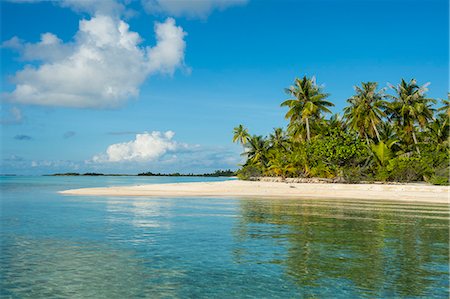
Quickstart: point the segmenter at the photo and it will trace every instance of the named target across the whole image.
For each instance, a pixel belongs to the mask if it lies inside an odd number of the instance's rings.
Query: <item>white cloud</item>
[[[130,98],[138,96],[139,92],[139,87],[148,76],[157,73],[171,74],[178,68],[184,66],[185,34],[182,28],[177,26],[172,18],[168,18],[164,23],[156,23],[155,28],[157,44],[153,47],[140,47],[141,38],[138,33],[130,31],[128,23],[106,15],[97,15],[89,20],[80,20],[79,29],[73,42],[64,43],[55,35],[51,33],[41,34],[41,41],[35,44],[22,42],[16,37],[2,44],[3,46],[18,49],[25,60],[37,60],[43,62],[37,66],[28,65],[23,69],[17,72],[13,78],[16,88],[10,93],[4,94],[4,98],[12,102],[41,105],[87,108],[118,107]]]
[[[179,66],[184,61],[179,58],[184,58],[185,43],[184,38],[185,34],[181,27],[176,27],[174,19],[168,18],[165,23],[156,23],[155,29],[157,44],[155,47],[147,49],[149,70],[152,72],[158,71],[170,74],[174,72],[175,67]]]
[[[223,10],[229,7],[247,4],[248,0],[195,0],[191,1],[187,0],[141,0],[143,6],[148,13],[156,14],[160,13],[172,16],[185,16],[189,18],[197,18],[204,19],[214,10]]]
[[[178,143],[172,140],[175,134],[174,132],[168,131],[164,133],[156,131],[149,133],[137,134],[134,140],[128,142],[113,144],[109,146],[104,154],[97,155],[92,158],[92,162],[96,163],[115,162],[122,162],[126,161],[137,162],[145,162],[154,161],[158,159],[168,152],[173,152],[178,149],[187,147],[187,145]]]
[[[1,157],[0,164],[1,173],[30,174],[77,172],[125,173],[132,174],[149,171],[154,172],[171,173],[175,172],[186,173],[202,173],[213,172],[219,169],[236,169],[239,163],[243,162],[239,154],[240,148],[234,147],[208,147],[197,145],[189,145],[173,141],[173,131],[168,133],[157,132],[137,134],[147,136],[143,138],[137,138],[128,142],[110,145],[105,152],[86,161],[37,159],[29,159],[17,156]]]
[[[41,40],[37,43],[26,43],[22,40],[15,36],[9,40],[5,41],[1,47],[13,49],[21,53],[22,59],[26,61],[46,61],[50,62],[57,61],[63,59],[69,55],[73,50],[73,45],[68,43],[69,44],[64,44],[57,36],[51,33],[45,33],[41,35]]]
[[[217,10],[221,11],[229,7],[245,5],[250,0],[141,0],[141,4],[148,13],[153,14],[162,14],[175,17],[184,16],[190,18],[198,18],[203,19],[207,17],[212,11]],[[16,3],[28,3],[51,2],[62,7],[67,7],[77,12],[81,12],[88,13],[92,15],[98,14],[117,15],[115,16],[132,14],[136,13],[127,7],[133,0],[7,0],[5,1]]]
[[[58,5],[62,7],[66,7],[70,8],[75,11],[80,12],[84,12],[92,14],[92,15],[98,13],[111,15],[115,14],[116,15],[121,13],[125,11],[124,1],[118,0],[7,0],[5,1],[16,3],[32,3],[47,2],[51,2]]]

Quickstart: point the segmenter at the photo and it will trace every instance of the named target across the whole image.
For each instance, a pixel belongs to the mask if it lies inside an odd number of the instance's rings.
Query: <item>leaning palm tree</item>
[[[428,83],[422,86],[417,85],[415,78],[407,82],[403,78],[401,83],[396,86],[390,85],[391,88],[395,91],[395,95],[389,97],[393,100],[388,107],[389,119],[393,121],[403,132],[407,136],[411,136],[419,156],[420,152],[418,145],[418,141],[416,135],[417,126],[422,129],[426,126],[429,120],[433,119],[433,114],[434,110],[431,106],[436,100],[428,98],[425,95]]]
[[[346,122],[349,127],[358,133],[360,137],[365,138],[368,143],[369,137],[373,138],[376,136],[378,142],[380,142],[380,135],[377,126],[382,123],[382,119],[385,115],[384,110],[386,106],[385,95],[384,93],[385,89],[377,90],[377,82],[362,82],[361,87],[355,86],[354,88],[357,93],[347,100],[350,105],[344,108],[344,117],[346,118]]]
[[[247,143],[250,137],[249,132],[248,134],[248,129],[244,127],[244,126],[240,124],[240,125],[234,128],[233,133],[234,133],[232,141],[240,143],[243,147]]]
[[[286,114],[285,117],[290,120],[290,123],[302,124],[304,123],[306,127],[306,138],[308,142],[311,139],[310,124],[311,120],[320,118],[320,117],[323,112],[330,113],[332,112],[327,108],[335,105],[325,99],[330,95],[322,92],[322,88],[317,85],[314,78],[310,79],[305,76],[301,79],[296,79],[293,86],[290,87],[285,90],[292,98],[285,101],[280,105],[290,108]]]

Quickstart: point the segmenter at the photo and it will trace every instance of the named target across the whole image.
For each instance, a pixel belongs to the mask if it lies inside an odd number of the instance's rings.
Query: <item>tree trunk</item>
[[[413,128],[412,135],[415,145],[417,153],[418,151],[419,156],[421,155],[420,151],[418,147],[418,144],[417,139]]]
[[[377,137],[378,143],[380,142],[380,138],[379,133],[374,122],[373,123],[373,118],[372,121],[372,125],[375,131]]]
[[[366,141],[368,147],[370,147],[370,144],[369,139],[367,133],[364,133]]]
[[[306,118],[306,122],[307,138],[308,143],[310,140],[310,131],[309,124],[309,120],[310,119]]]

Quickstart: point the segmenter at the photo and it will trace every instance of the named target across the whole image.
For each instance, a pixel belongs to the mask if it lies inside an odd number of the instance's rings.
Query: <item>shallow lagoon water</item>
[[[262,199],[107,197],[89,197],[61,196],[57,191],[73,188],[185,181],[218,180],[202,178],[108,177],[1,177],[1,246],[0,295],[5,298],[46,298],[55,297],[88,298],[344,298],[402,297],[449,298],[449,205],[394,202],[387,201]]]

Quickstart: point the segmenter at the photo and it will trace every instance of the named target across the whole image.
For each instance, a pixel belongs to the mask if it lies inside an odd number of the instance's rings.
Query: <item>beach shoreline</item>
[[[306,199],[311,198],[344,199],[383,200],[450,204],[449,186],[437,186],[418,184],[391,185],[387,184],[346,184],[298,183],[229,180],[229,181],[158,184],[151,184],[141,185],[74,189],[58,192],[67,195],[92,196],[134,196],[157,197],[219,197],[276,198]]]

